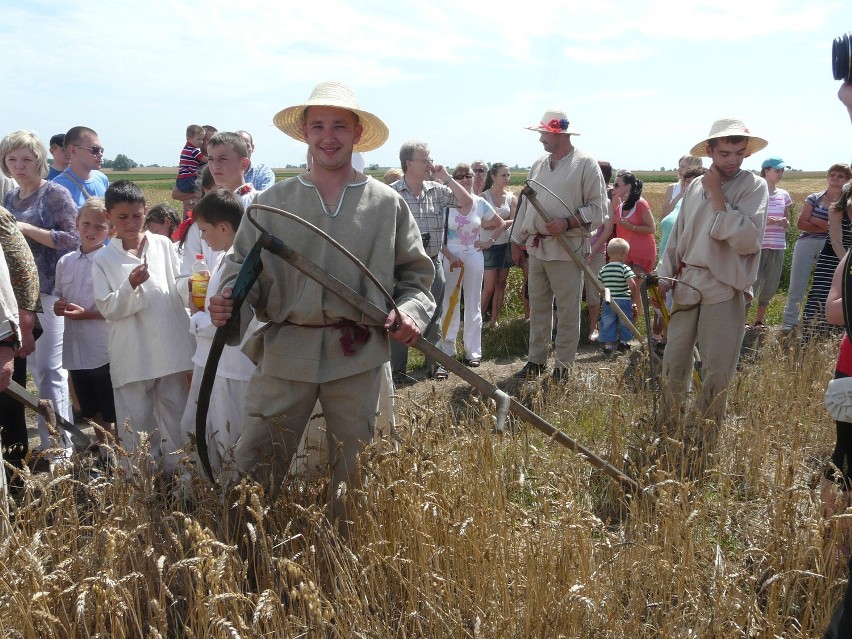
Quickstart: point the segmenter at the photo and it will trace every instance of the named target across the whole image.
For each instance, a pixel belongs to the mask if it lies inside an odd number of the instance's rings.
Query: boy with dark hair
[[[212,323],[208,312],[209,300],[219,288],[222,272],[222,259],[231,247],[243,216],[243,207],[236,195],[228,189],[218,188],[206,194],[197,204],[193,212],[194,222],[204,239],[217,256],[215,264],[208,264],[211,274],[203,310],[190,301],[191,317],[189,331],[195,338],[196,348],[193,360],[194,368],[188,401],[181,421],[181,432],[194,432],[198,396],[204,370],[216,330]],[[208,409],[207,422],[208,448],[211,453],[211,464],[217,473],[233,449],[240,432],[248,381],[255,369],[255,365],[241,350],[241,345],[225,346],[220,358]],[[246,338],[254,333],[262,325],[253,317],[247,328]]]
[[[176,180],[176,189],[182,193],[189,194],[195,194],[196,181],[200,170],[207,161],[206,156],[200,148],[204,140],[206,130],[200,125],[191,124],[186,128],[186,143],[181,152],[180,156],[178,172]]]
[[[49,151],[52,155],[53,161],[49,169],[46,179],[49,181],[53,180],[68,168],[69,162],[64,146],[65,134],[61,133],[51,136],[49,143]]]
[[[188,322],[186,307],[189,297],[186,277],[181,275],[177,255],[170,239],[143,230],[146,210],[144,193],[133,182],[122,180],[110,186],[105,195],[107,216],[115,228],[115,239],[94,257],[93,287],[96,307],[107,320],[109,331],[108,348],[119,436],[130,453],[138,450],[145,436],[149,436],[150,452],[169,472],[177,463],[173,454],[184,442],[178,427],[187,401],[187,371],[191,369],[192,343],[187,336]]]

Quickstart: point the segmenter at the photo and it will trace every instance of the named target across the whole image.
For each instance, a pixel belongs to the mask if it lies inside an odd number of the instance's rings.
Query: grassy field
[[[513,318],[485,338],[501,362],[486,374],[560,429],[628,473],[643,490],[627,495],[578,456],[531,428],[516,423],[508,435],[492,434],[493,406],[458,384],[423,382],[398,393],[396,442],[371,446],[362,458],[366,476],[355,527],[349,539],[341,540],[322,518],[324,482],[289,481],[273,496],[250,484],[227,502],[245,504],[249,521],[243,545],[229,544],[222,535],[223,496],[193,473],[193,483],[184,493],[144,475],[92,481],[82,459],[69,475],[29,477],[26,492],[12,503],[9,536],[0,547],[0,634],[10,637],[224,637],[459,638],[816,637],[822,634],[844,582],[847,515],[822,516],[818,474],[833,445],[834,430],[820,399],[836,355],[837,341],[811,342],[806,350],[784,348],[771,333],[744,361],[730,392],[730,413],[719,446],[701,479],[686,480],[659,465],[657,431],[651,427],[654,401],[635,371],[647,370],[637,353],[629,360],[590,360],[564,386],[517,385],[510,377],[525,349],[523,318]],[[821,188],[821,178],[782,181],[799,208],[804,195]],[[655,211],[664,185],[649,184],[645,193]],[[164,185],[140,181],[153,202]],[[507,306],[517,314],[517,286]]]

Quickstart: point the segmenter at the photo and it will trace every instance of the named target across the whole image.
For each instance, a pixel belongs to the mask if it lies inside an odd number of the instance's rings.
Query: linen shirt
[[[68,370],[85,370],[94,369],[109,363],[108,340],[109,330],[106,322],[102,319],[70,320],[66,319],[64,323],[64,332],[62,362],[64,368]],[[102,247],[87,254],[82,253],[79,249],[62,257],[57,264],[54,296],[64,298],[88,311],[97,310],[94,297],[92,274],[94,256],[107,248]]]
[[[765,180],[742,169],[737,175],[722,184],[722,191],[727,201],[725,211],[715,211],[703,188],[703,178],[693,179],[682,200],[682,205],[657,268],[660,277],[675,277],[698,290],[677,284],[672,290],[674,302],[682,305],[719,303],[729,300],[738,292],[746,292],[746,297],[750,297],[750,288],[756,281],[765,222],[765,212],[768,196],[768,190]]]
[[[573,228],[563,234],[578,251],[588,234],[601,226],[607,205],[606,188],[597,161],[590,155],[576,148],[550,168],[550,153],[536,161],[530,169],[528,179],[539,182],[564,201],[564,205],[546,190],[532,183],[538,202],[551,218],[569,218],[574,214],[580,214],[591,223],[587,228]],[[559,241],[548,233],[545,221],[528,201],[524,200],[518,211],[511,236],[513,242],[524,245],[530,255],[542,260],[571,260],[570,256]],[[528,239],[538,235],[540,240],[536,245]]]
[[[211,297],[216,293],[220,286],[223,262],[226,253],[220,251],[218,261],[212,268],[205,303],[205,310],[194,313],[190,318],[190,333],[195,337],[196,349],[192,361],[196,366],[205,367],[217,328],[212,324],[208,310]],[[237,380],[248,381],[255,370],[255,364],[240,350],[240,346],[225,346],[221,354],[216,373],[217,376]],[[246,338],[262,327],[262,324],[253,318],[246,332]]]
[[[142,259],[124,249],[121,239],[115,239],[94,257],[93,266],[93,287],[96,306],[107,320],[109,329],[108,349],[113,387],[118,388],[132,382],[155,379],[192,369],[193,345],[188,333],[189,327],[187,278],[181,274],[174,246],[168,238],[145,231],[147,243],[145,250],[150,278],[133,290],[128,279],[132,269],[143,263]]]
[[[378,367],[389,359],[388,333],[381,327],[370,326],[368,341],[354,345],[355,354],[346,356],[340,341],[343,331],[332,328],[312,328],[304,325],[322,325],[344,320],[372,324],[359,310],[298,271],[276,255],[262,251],[263,269],[247,300],[265,326],[246,343],[244,351],[258,366],[259,374],[287,380],[321,383],[354,375]],[[400,311],[412,318],[422,330],[428,322],[435,305],[429,289],[435,274],[433,264],[423,251],[419,230],[404,200],[389,187],[369,177],[361,175],[346,186],[336,211],[327,211],[315,187],[300,176],[281,181],[257,196],[256,202],[296,213],[347,247],[377,278],[394,299]],[[262,227],[381,308],[389,308],[385,298],[361,272],[333,246],[303,226],[269,211],[257,210],[254,217]],[[244,258],[258,240],[259,233],[253,224],[242,223],[236,235],[233,250],[225,259],[222,287],[233,285]],[[229,344],[239,343],[239,335],[230,335]]]
[[[403,198],[412,213],[421,234],[429,234],[428,244],[424,246],[427,255],[433,259],[437,257],[443,244],[445,221],[445,209],[449,207],[457,207],[456,199],[451,189],[439,182],[431,181],[424,181],[420,196],[415,196],[406,183],[404,177],[391,185]]]

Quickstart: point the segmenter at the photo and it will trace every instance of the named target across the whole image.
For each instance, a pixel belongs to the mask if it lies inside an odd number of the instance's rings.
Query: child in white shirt
[[[177,255],[170,239],[143,230],[146,210],[144,193],[133,182],[122,180],[111,184],[105,195],[107,217],[115,228],[116,238],[94,257],[93,284],[96,305],[107,321],[109,332],[108,345],[119,438],[131,454],[139,449],[144,435],[150,436],[150,451],[156,461],[168,472],[173,471],[177,461],[176,453],[187,438],[178,428],[187,400],[187,371],[191,370],[192,343],[188,335],[189,318],[186,311],[189,296],[186,277],[181,275]]]

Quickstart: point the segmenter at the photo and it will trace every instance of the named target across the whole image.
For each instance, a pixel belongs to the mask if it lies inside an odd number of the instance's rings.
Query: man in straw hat
[[[607,201],[606,186],[597,162],[593,157],[573,146],[571,136],[580,134],[571,126],[564,111],[551,110],[545,112],[540,123],[526,128],[540,133],[540,140],[547,154],[533,164],[528,176],[539,202],[553,220],[547,223],[526,200],[518,211],[512,234],[512,257],[515,264],[521,265],[524,244],[529,255],[528,278],[530,325],[528,363],[515,375],[520,378],[538,377],[546,371],[552,331],[552,302],[556,299],[557,328],[553,379],[564,379],[575,358],[580,336],[580,304],[583,287],[583,272],[555,236],[564,234],[572,250],[582,261],[589,252],[588,234],[601,226]]]
[[[317,399],[322,403],[330,444],[333,474],[329,492],[336,518],[342,522],[346,507],[339,484],[357,485],[357,454],[372,437],[384,363],[389,359],[388,335],[405,345],[414,342],[429,319],[435,305],[429,290],[435,272],[423,248],[419,230],[404,200],[390,188],[352,168],[352,151],[370,151],[384,144],[389,130],[378,117],[358,107],[353,90],[338,82],[324,82],[315,87],[308,101],[282,110],[274,118],[274,125],[291,137],[308,144],[313,161],[310,173],[279,182],[257,196],[255,203],[291,211],[329,234],[361,260],[393,296],[402,316],[390,312],[383,326],[364,326],[361,312],[272,254],[263,253],[263,270],[247,301],[267,326],[248,340],[244,350],[258,366],[248,385],[243,430],[234,454],[237,469],[265,481],[286,471]],[[307,228],[270,211],[255,211],[260,225],[382,308],[388,305],[384,297],[344,255]],[[224,260],[221,293],[211,299],[210,312],[214,325],[222,326],[232,313],[230,289],[244,258],[260,236],[254,225],[243,223],[234,240],[233,253]]]
[[[692,148],[690,155],[710,157],[711,165],[704,175],[691,183],[683,198],[680,212],[656,271],[660,279],[658,286],[662,294],[672,288],[673,304],[663,364],[663,396],[661,420],[662,425],[679,424],[693,366],[693,351],[697,342],[701,350],[703,381],[690,418],[683,425],[687,445],[711,452],[721,420],[725,417],[727,388],[735,372],[745,328],[746,303],[751,297],[751,287],[756,279],[764,230],[768,190],[765,180],[741,168],[744,159],[765,147],[768,142],[753,135],[740,119],[724,119],[714,122],[707,137]],[[710,426],[705,429],[705,419],[710,420]]]

